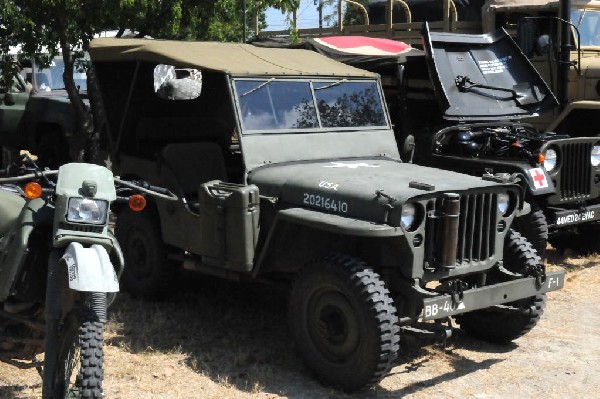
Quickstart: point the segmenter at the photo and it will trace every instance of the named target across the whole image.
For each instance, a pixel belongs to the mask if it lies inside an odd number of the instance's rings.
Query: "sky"
[[[314,0],[301,0],[299,9],[298,10],[298,28],[318,28],[319,25],[317,5],[314,4]],[[278,9],[269,8],[266,12],[266,20],[268,27],[264,30],[284,30],[288,28],[286,20],[286,14],[282,14]],[[332,7],[328,7],[323,10],[324,15],[332,13],[333,9]],[[325,21],[323,26],[326,26]]]

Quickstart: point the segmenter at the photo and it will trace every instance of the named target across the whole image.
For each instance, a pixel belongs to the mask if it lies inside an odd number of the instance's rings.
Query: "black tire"
[[[378,274],[360,260],[344,255],[331,255],[318,261],[308,264],[299,274],[292,289],[289,307],[289,320],[291,331],[304,362],[322,383],[350,392],[359,390],[375,384],[385,377],[393,366],[398,354],[400,337],[396,309],[388,291]]]
[[[69,148],[68,143],[62,132],[54,130],[48,132],[44,132],[38,141],[36,155],[38,155],[38,164],[42,167],[47,167],[51,169],[56,169],[62,165],[69,162]]]
[[[123,284],[123,288],[133,295],[148,299],[161,299],[170,293],[176,270],[166,259],[165,245],[162,241],[160,229],[158,222],[158,216],[150,210],[140,212],[136,212],[126,209],[117,216],[115,234],[124,254],[125,265],[121,280]]]
[[[466,332],[475,337],[489,342],[505,344],[529,332],[538,322],[544,310],[546,302],[546,294],[536,295],[536,296],[513,302],[506,305],[530,311],[529,313],[511,313],[490,309],[486,309],[470,312],[456,317],[457,321]],[[533,249],[530,243],[516,231],[510,229],[505,242],[504,265],[509,271],[522,273],[527,268],[534,267],[541,262],[541,258]],[[487,277],[489,285],[501,282],[498,277],[491,275]]]
[[[66,317],[59,331],[59,342],[57,368],[52,391],[56,393],[56,398],[67,398],[98,399],[103,397],[102,383],[104,374],[103,365],[104,358],[103,351],[103,341],[104,323],[100,322],[94,312],[88,308],[78,308],[70,312]]]
[[[548,241],[548,226],[545,214],[543,212],[537,204],[531,202],[531,212],[528,214],[515,219],[515,227],[531,244],[542,258],[545,254]]]

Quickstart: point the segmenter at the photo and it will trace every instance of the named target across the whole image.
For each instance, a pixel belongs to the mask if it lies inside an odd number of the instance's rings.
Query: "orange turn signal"
[[[146,206],[147,203],[145,197],[139,194],[133,194],[129,199],[128,204],[131,210],[138,212],[143,210]]]
[[[40,184],[36,182],[30,182],[25,185],[24,190],[24,191],[26,198],[31,199],[35,199],[41,197],[42,193],[42,188]]]
[[[545,155],[542,153],[541,152],[538,156],[538,163],[542,165],[543,165],[543,164],[545,160]]]

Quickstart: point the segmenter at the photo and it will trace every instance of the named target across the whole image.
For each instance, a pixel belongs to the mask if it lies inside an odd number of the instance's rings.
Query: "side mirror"
[[[528,57],[532,57],[534,54],[537,42],[537,25],[535,21],[531,19],[523,18],[519,23],[517,29],[517,36],[516,40],[518,45],[521,49],[524,54]]]
[[[15,104],[15,99],[13,94],[9,92],[6,92],[4,96],[4,101],[5,105],[11,106]]]

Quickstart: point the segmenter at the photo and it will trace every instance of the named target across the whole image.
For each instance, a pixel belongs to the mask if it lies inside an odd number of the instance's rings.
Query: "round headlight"
[[[592,166],[597,167],[599,164],[600,166],[600,145],[596,145],[592,148],[591,155],[591,162]]]
[[[506,193],[499,193],[497,197],[497,207],[499,212],[504,216],[510,207],[510,196]]]
[[[553,149],[549,149],[545,151],[544,156],[544,160],[542,166],[549,172],[553,170],[556,166],[557,162],[557,152]]]
[[[416,218],[416,209],[415,205],[411,204],[406,204],[402,206],[401,217],[401,223],[404,228],[408,230],[412,228]]]

